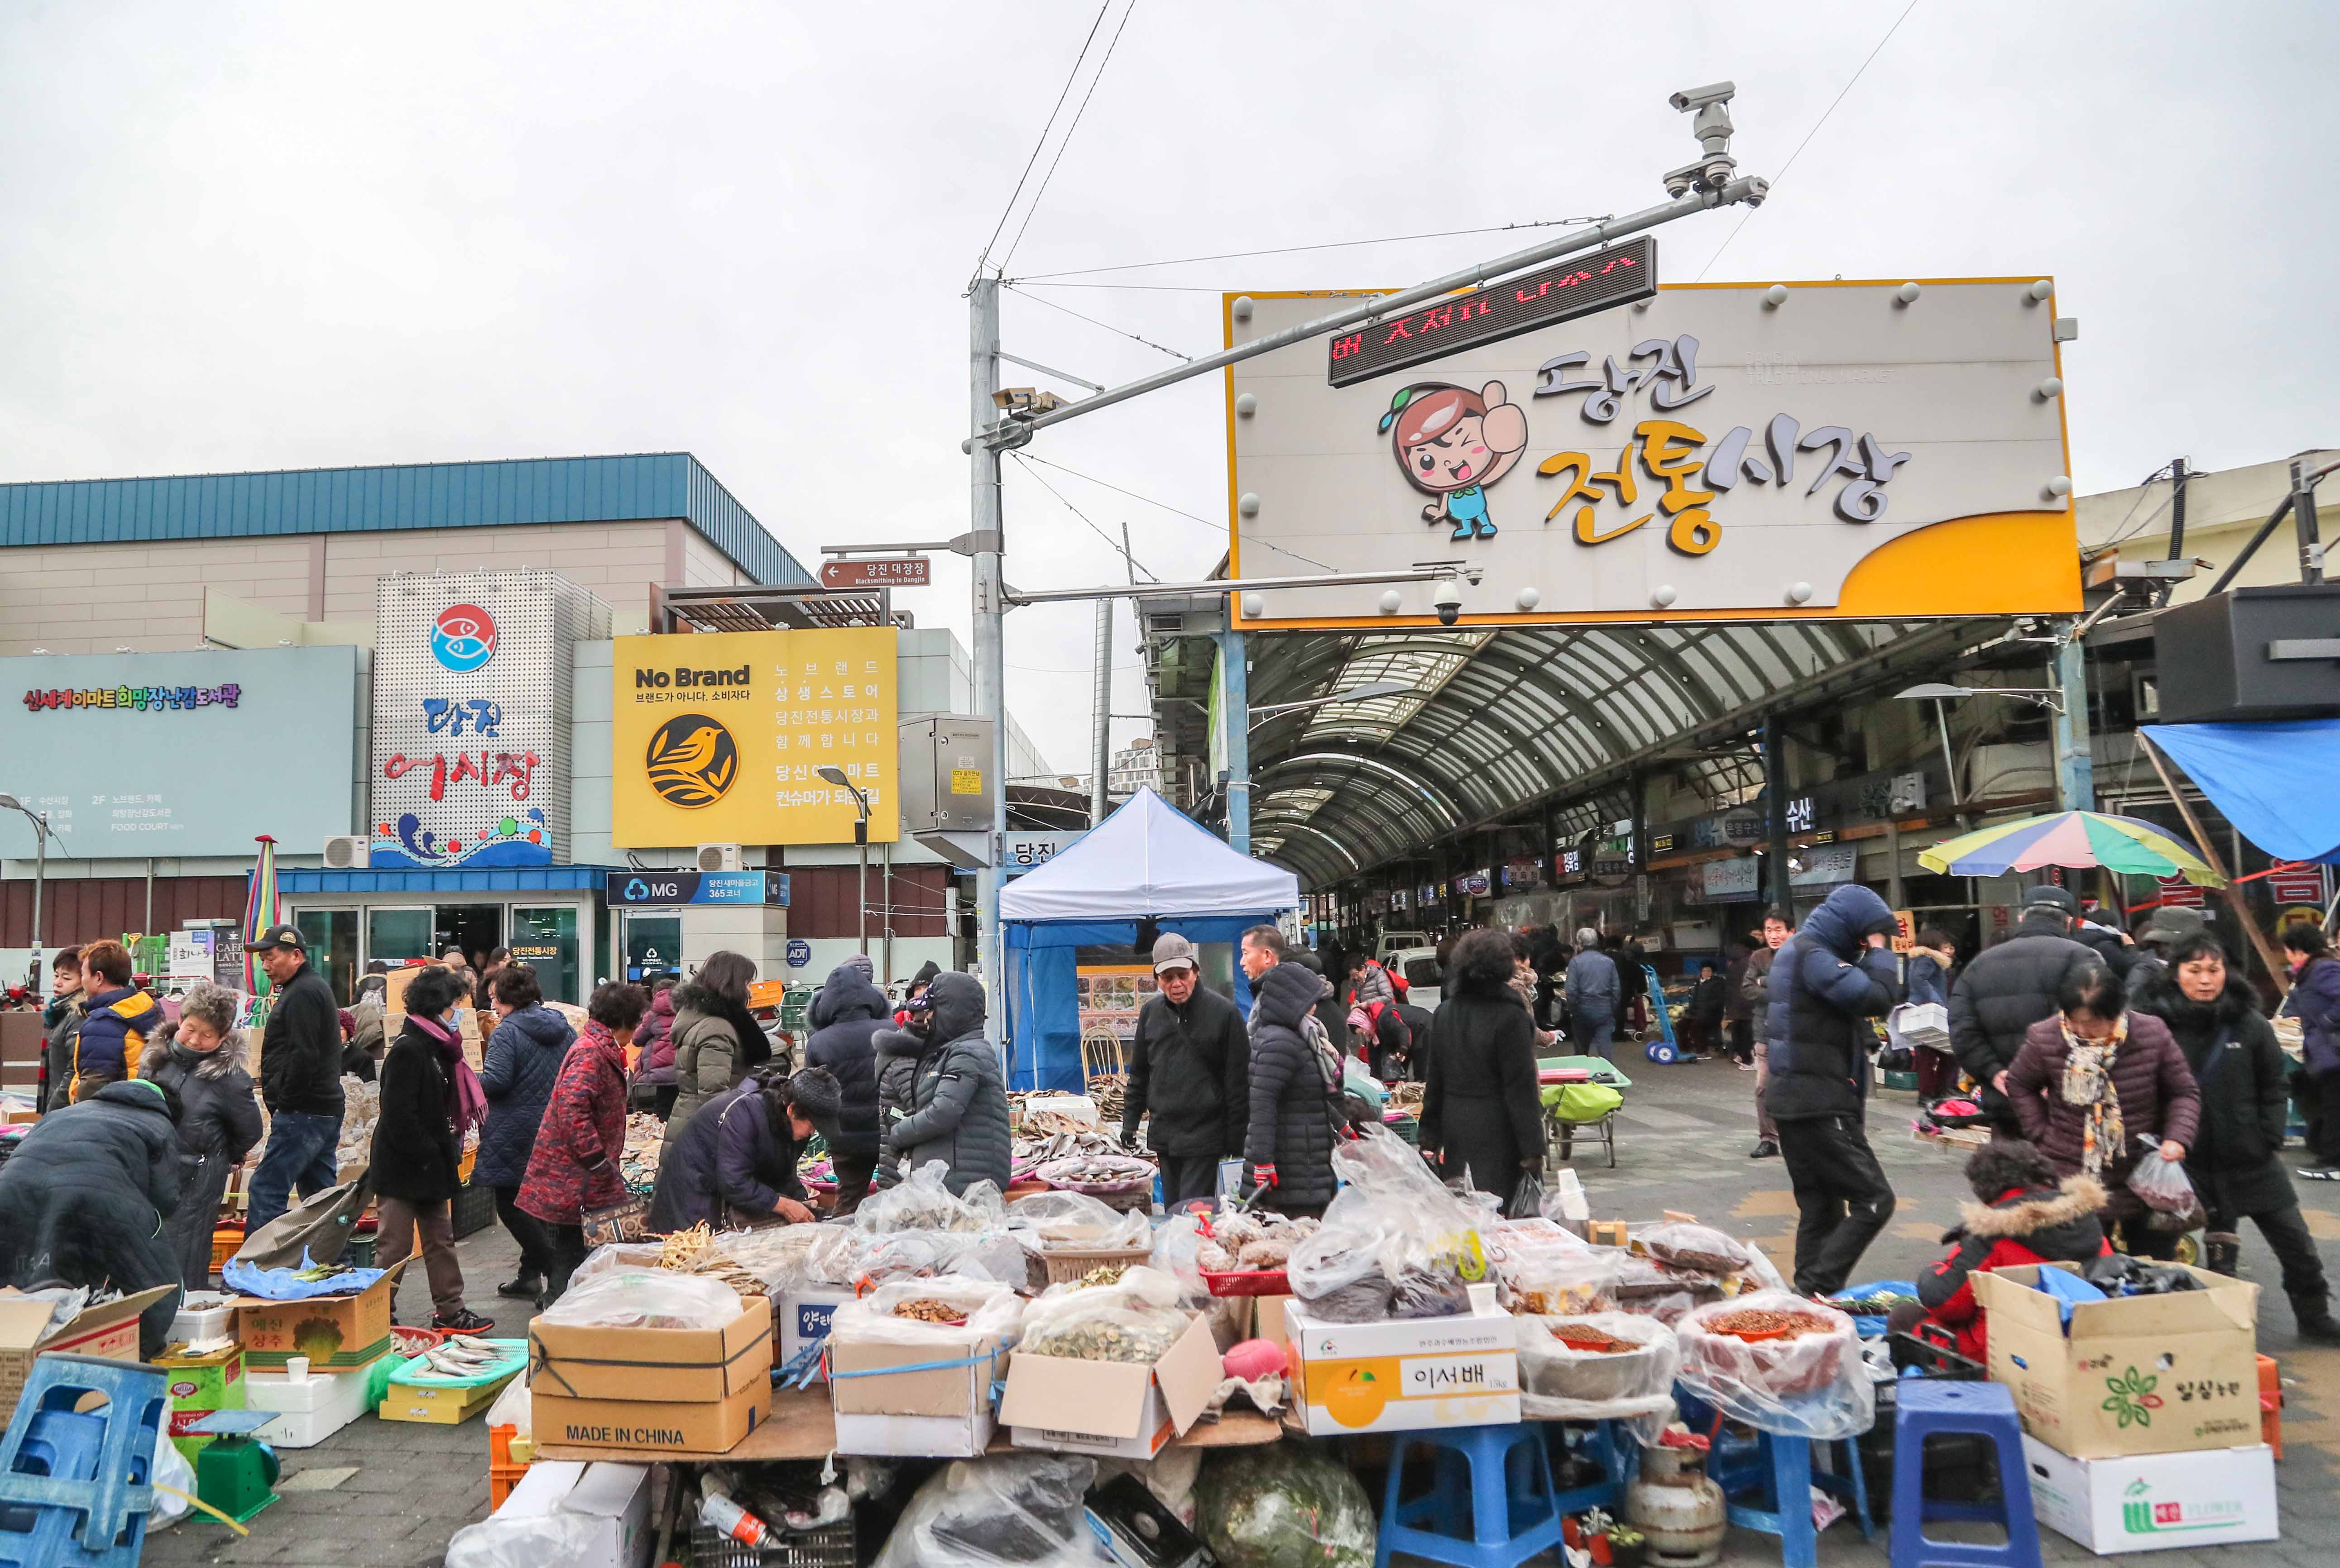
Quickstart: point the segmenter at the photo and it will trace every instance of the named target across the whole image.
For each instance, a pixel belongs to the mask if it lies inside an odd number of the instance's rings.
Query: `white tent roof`
[[[1000,894],[1000,918],[1009,921],[1125,920],[1145,916],[1240,915],[1294,908],[1300,900],[1294,873],[1240,853],[1146,787],[1069,848],[1011,883]]]

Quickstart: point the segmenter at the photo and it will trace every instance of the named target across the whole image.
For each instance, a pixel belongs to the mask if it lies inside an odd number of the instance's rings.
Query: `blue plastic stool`
[[[0,1447],[0,1565],[42,1568],[133,1568],[138,1563],[154,1494],[148,1481],[167,1399],[167,1376],[152,1367],[94,1357],[52,1354],[36,1358]],[[92,1392],[105,1395],[106,1405],[84,1415],[74,1410]]]
[[[1709,1472],[1725,1494],[1730,1524],[1780,1537],[1784,1568],[1816,1568],[1817,1537],[1811,1516],[1810,1490],[1816,1485],[1846,1500],[1865,1539],[1876,1535],[1855,1439],[1840,1439],[1847,1469],[1841,1474],[1813,1469],[1812,1447],[1830,1441],[1757,1432],[1752,1442],[1724,1440],[1710,1461]]]
[[[1898,1385],[1890,1568],[2037,1568],[2042,1559],[2018,1415],[2008,1388],[1996,1383],[1908,1378]],[[1928,1502],[1924,1496],[1924,1444],[1934,1434],[1964,1434],[1986,1436],[1995,1445],[2002,1502],[1998,1505]],[[2008,1540],[1998,1545],[1941,1541],[1924,1534],[1923,1523],[1932,1520],[1973,1520],[2000,1524]]]
[[[1376,1568],[1387,1568],[1393,1552],[1465,1568],[1510,1568],[1554,1547],[1562,1539],[1563,1514],[1556,1496],[1540,1423],[1524,1423],[1393,1433],[1383,1511],[1375,1558]],[[1401,1500],[1406,1454],[1413,1447],[1431,1449],[1435,1458],[1436,1481],[1431,1491],[1413,1500]]]

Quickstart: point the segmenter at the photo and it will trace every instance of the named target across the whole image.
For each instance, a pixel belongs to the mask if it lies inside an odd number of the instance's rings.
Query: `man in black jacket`
[[[1173,1211],[1187,1200],[1215,1198],[1218,1161],[1241,1156],[1248,1119],[1249,1043],[1244,1019],[1232,1001],[1201,983],[1195,944],[1180,934],[1165,932],[1152,948],[1159,992],[1141,1008],[1131,1048],[1122,1135],[1125,1145],[1135,1148],[1141,1120],[1152,1114],[1146,1142],[1161,1159],[1165,1208]]]
[[[2002,1135],[2019,1138],[2022,1131],[2004,1094],[2004,1079],[2031,1025],[2057,1012],[2056,996],[2068,973],[2099,961],[2093,950],[2070,936],[2077,903],[2065,889],[2043,885],[2031,890],[2016,935],[1978,954],[1956,981],[1948,1004],[1948,1026],[1953,1050],[1964,1071],[1980,1086],[1980,1103]]]
[[[868,1193],[879,1152],[879,1102],[874,1040],[878,1031],[892,1030],[891,1006],[885,993],[875,986],[868,955],[855,954],[835,968],[809,1006],[807,1019],[813,1030],[806,1052],[807,1066],[826,1069],[836,1080],[839,1092],[838,1126],[830,1144],[831,1167],[837,1182],[836,1214],[854,1213]]]
[[[272,1116],[269,1139],[251,1183],[247,1232],[253,1234],[285,1212],[296,1187],[305,1198],[333,1186],[337,1176],[337,1151],[344,1107],[340,1080],[342,1044],[338,1005],[330,984],[307,961],[303,938],[295,926],[283,923],[270,928],[251,946],[276,990],[263,1038],[260,1074],[263,1100]]]
[[[1892,912],[1879,893],[1852,883],[1835,890],[1779,952],[1768,977],[1770,1042],[1768,1100],[1800,1210],[1793,1286],[1800,1295],[1829,1295],[1843,1288],[1854,1266],[1896,1210],[1896,1197],[1868,1142],[1865,1121],[1875,1031],[1868,1021],[1886,1015],[1899,995],[1899,964],[1884,940],[1897,927]]]

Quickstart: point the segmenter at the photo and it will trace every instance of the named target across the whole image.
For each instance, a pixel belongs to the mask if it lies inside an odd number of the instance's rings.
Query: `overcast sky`
[[[672,449],[691,450],[808,565],[824,542],[946,537],[967,526],[966,285],[1098,12],[1093,0],[963,5],[407,5],[16,4],[0,9],[0,479],[35,479]],[[2052,274],[2083,331],[2065,357],[2075,478],[2083,492],[2131,485],[2175,454],[2218,468],[2335,441],[2333,170],[2320,113],[2340,65],[2327,12],[2314,5],[2165,5],[1920,1],[1741,232],[1735,212],[1673,224],[1661,240],[1666,281],[1925,276]],[[1775,176],[1896,19],[1901,5],[1644,4],[1616,12],[1554,5],[1216,4],[1112,0],[1066,118],[1117,28],[1118,43],[1051,178],[1054,137],[999,241],[1010,276],[1639,210],[1696,150],[1669,91],[1731,77],[1741,170]],[[1118,578],[1118,555],[1032,477],[1036,472],[1165,580],[1201,575],[1225,548],[1223,391],[1215,376],[1043,434],[1030,454],[1162,503],[1153,506],[1055,469],[1007,467],[1008,579],[1034,587]],[[1484,234],[1057,279],[1155,288],[1030,287],[1005,302],[1007,349],[1108,384],[1175,361],[1057,306],[1191,355],[1220,347],[1219,289],[1404,285],[1532,238]],[[1010,705],[1057,767],[1085,769],[1092,624],[1087,606],[1047,606],[1009,619]],[[954,557],[909,606],[967,635],[967,575]],[[1116,633],[1115,711],[1144,709],[1127,611]]]

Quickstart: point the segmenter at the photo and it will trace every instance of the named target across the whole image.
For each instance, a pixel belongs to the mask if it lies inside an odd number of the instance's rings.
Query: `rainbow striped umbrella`
[[[1995,876],[2051,865],[2077,868],[2099,867],[2117,873],[2168,877],[2180,874],[2196,886],[2223,888],[2226,881],[2202,861],[2189,845],[2152,823],[2138,819],[2090,812],[2068,811],[1983,828],[1936,845],[1919,853],[1919,864],[1937,873],[1976,876]]]
[[[267,994],[266,977],[251,945],[281,919],[273,838],[264,834],[255,836],[260,847],[255,867],[251,874],[243,927],[246,991],[256,997]]]

